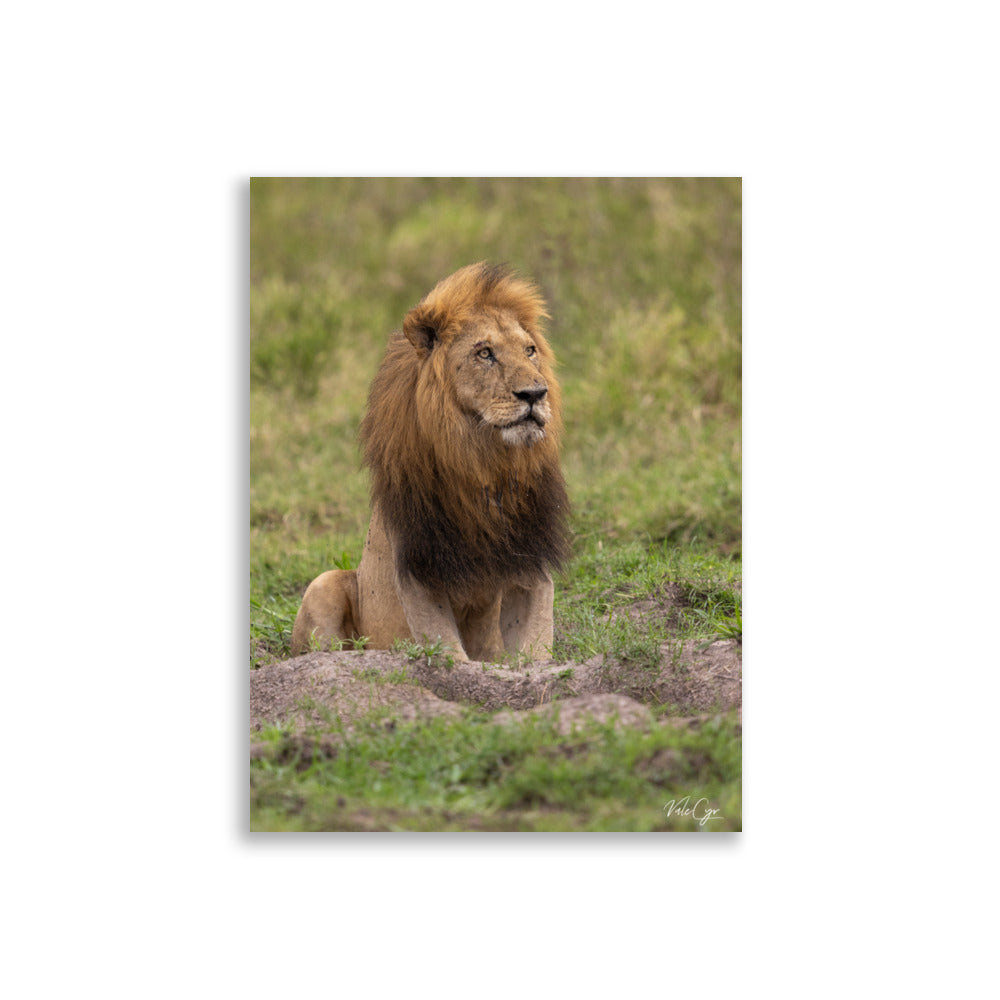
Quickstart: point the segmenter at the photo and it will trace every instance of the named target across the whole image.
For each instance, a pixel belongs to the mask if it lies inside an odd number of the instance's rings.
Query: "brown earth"
[[[706,645],[688,641],[679,651],[664,645],[658,671],[598,657],[581,663],[538,662],[516,667],[471,662],[448,665],[440,658],[410,660],[403,654],[380,651],[316,652],[260,667],[250,673],[250,725],[253,732],[272,722],[304,730],[336,715],[349,727],[354,719],[380,709],[400,721],[461,714],[464,705],[495,713],[495,722],[506,723],[540,712],[558,712],[559,726],[566,733],[585,718],[616,719],[622,724],[645,726],[653,719],[648,705],[669,705],[666,721],[675,725],[696,722],[701,715],[741,708],[741,650],[738,640],[720,640]]]

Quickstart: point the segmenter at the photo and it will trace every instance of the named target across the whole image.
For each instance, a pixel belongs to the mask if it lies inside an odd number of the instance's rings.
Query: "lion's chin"
[[[512,446],[530,447],[543,439],[545,435],[544,427],[533,419],[529,417],[518,422],[501,428],[500,433],[503,440],[507,445]]]

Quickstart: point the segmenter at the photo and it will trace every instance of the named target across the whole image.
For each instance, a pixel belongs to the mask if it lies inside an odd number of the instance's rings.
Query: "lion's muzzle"
[[[545,437],[545,425],[551,418],[551,409],[545,399],[549,389],[543,384],[537,384],[527,388],[513,391],[514,397],[518,399],[522,405],[516,418],[501,427],[501,436],[508,445],[530,446]]]
[[[520,390],[515,390],[513,394],[517,398],[527,402],[530,408],[543,399],[548,391],[546,385],[539,385]]]

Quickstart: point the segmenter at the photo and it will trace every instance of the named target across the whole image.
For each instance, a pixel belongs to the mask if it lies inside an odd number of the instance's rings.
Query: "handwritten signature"
[[[691,796],[687,795],[678,800],[672,799],[662,808],[668,816],[675,815],[692,818],[702,826],[711,819],[722,818],[719,814],[722,810],[708,806],[709,800],[704,797],[697,799],[692,806],[690,802]]]

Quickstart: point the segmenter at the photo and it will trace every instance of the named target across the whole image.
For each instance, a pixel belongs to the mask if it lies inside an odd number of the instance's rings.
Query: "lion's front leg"
[[[512,586],[504,594],[501,610],[500,625],[504,648],[509,652],[520,652],[533,659],[546,659],[550,657],[554,639],[553,613],[554,586],[551,576],[547,576],[532,587]]]
[[[488,662],[502,658],[505,651],[500,632],[501,592],[497,591],[494,595],[489,595],[484,599],[457,609],[457,616],[460,632],[467,655],[473,660]]]
[[[395,581],[396,591],[414,640],[433,642],[438,639],[442,640],[456,661],[465,661],[469,659],[462,642],[454,612],[446,595],[434,593],[408,576],[397,574]]]

